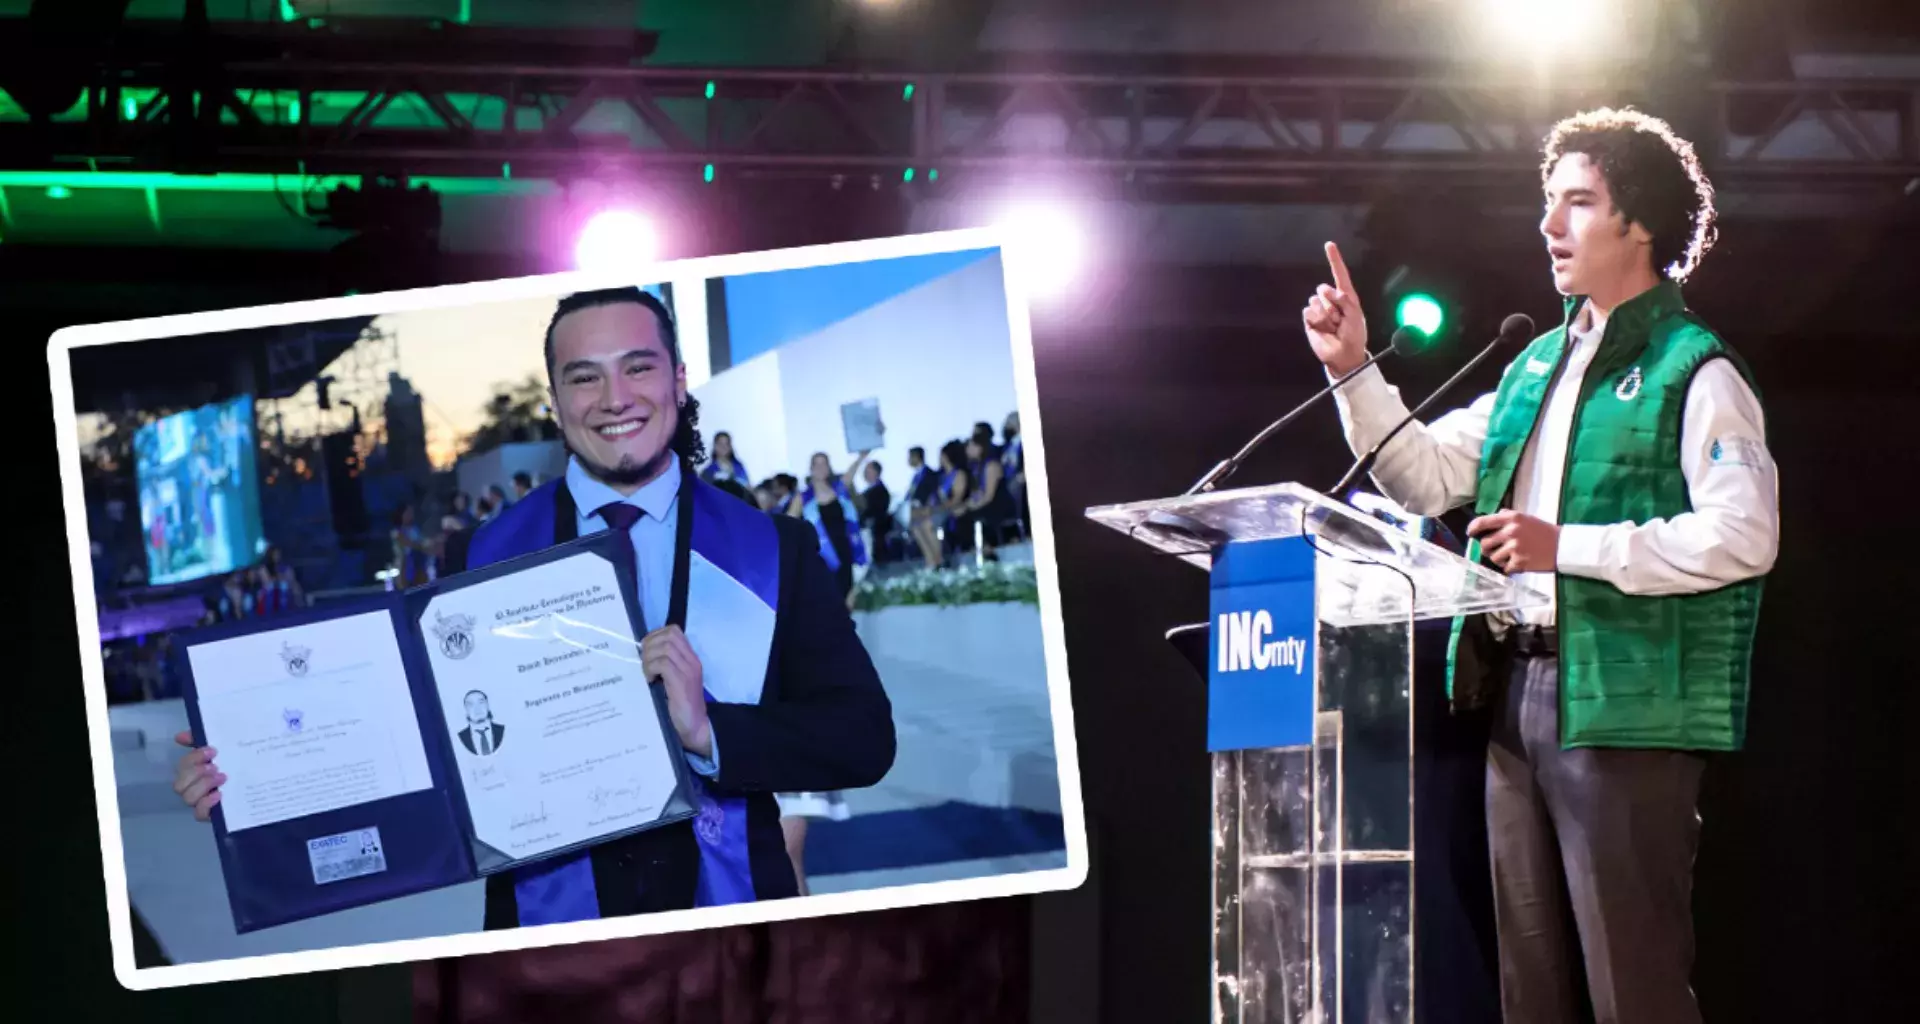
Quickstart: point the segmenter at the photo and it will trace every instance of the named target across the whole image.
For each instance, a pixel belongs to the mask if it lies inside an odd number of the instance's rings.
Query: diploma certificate
[[[217,748],[216,763],[228,777],[211,817],[236,929],[242,933],[469,881],[649,829],[690,820],[697,811],[692,780],[660,690],[644,677],[639,657],[635,569],[624,537],[599,533],[408,591],[354,598],[277,617],[211,626],[183,640],[188,673],[183,687],[195,743]]]
[[[419,622],[477,846],[517,862],[651,823],[661,816],[679,786],[678,747],[665,732],[653,689],[643,674],[631,617],[612,563],[594,554],[584,552],[437,594],[424,606]]]
[[[206,744],[217,749],[216,763],[229,779],[222,787],[221,805],[228,833],[430,788],[427,756],[390,614],[375,612],[238,637],[188,648]]]
[[[844,435],[848,453],[878,450],[884,447],[884,427],[881,420],[878,399],[874,398],[841,405]]]

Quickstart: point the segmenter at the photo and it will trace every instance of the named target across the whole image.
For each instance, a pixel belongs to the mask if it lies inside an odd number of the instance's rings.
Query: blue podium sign
[[[1209,670],[1208,745],[1211,752],[1309,745],[1312,741],[1315,682],[1315,551],[1308,539],[1291,537],[1225,544],[1214,556],[1210,588],[1210,629],[1213,657]]]

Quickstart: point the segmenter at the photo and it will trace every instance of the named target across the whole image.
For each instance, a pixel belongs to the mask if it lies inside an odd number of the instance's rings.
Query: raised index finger
[[[1330,241],[1324,246],[1335,280],[1335,286],[1350,300],[1355,294],[1350,274],[1336,243]]]

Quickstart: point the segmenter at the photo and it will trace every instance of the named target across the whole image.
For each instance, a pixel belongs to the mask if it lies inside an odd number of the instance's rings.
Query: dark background
[[[1279,221],[1257,217],[1284,203],[1374,202],[1375,253],[1356,269],[1369,296],[1396,262],[1412,264],[1446,295],[1462,332],[1431,360],[1387,367],[1411,398],[1425,394],[1513,310],[1549,324],[1559,316],[1532,221],[1535,182],[1515,179],[1499,197],[1450,195],[1419,180],[1325,183],[1326,189],[1217,188],[1161,198],[1169,227],[1101,246],[1098,271],[1064,303],[1035,311],[1035,354],[1046,453],[1093,872],[1082,891],[1033,899],[1035,1020],[1202,1020],[1208,1004],[1208,783],[1203,688],[1160,636],[1204,615],[1204,573],[1143,551],[1081,517],[1085,506],[1173,494],[1324,380],[1301,338],[1297,310],[1323,274],[1306,263],[1317,236],[1264,237]],[[1698,990],[1710,1021],[1866,1021],[1910,1017],[1906,963],[1913,917],[1912,589],[1920,327],[1916,329],[1920,187],[1844,189],[1820,172],[1780,177],[1764,202],[1745,190],[1688,297],[1756,369],[1782,485],[1782,553],[1766,590],[1747,751],[1716,762],[1707,776],[1697,880]],[[382,968],[150,993],[124,992],[111,974],[97,826],[47,383],[46,339],[63,325],[339,295],[342,267],[266,196],[253,197],[262,216],[216,216],[240,198],[167,195],[163,243],[180,231],[196,248],[155,245],[142,205],[90,218],[13,188],[15,233],[0,242],[0,343],[20,420],[4,485],[20,572],[11,574],[9,638],[30,653],[10,674],[1,722],[11,782],[5,1014],[13,1018],[324,1022],[410,1019],[410,968]],[[1421,62],[1366,50],[1367,28],[1394,30],[1401,0],[1181,4],[1179,20],[1143,0],[1033,0],[1016,5],[985,0],[930,0],[939,23],[865,21],[831,0],[646,3],[660,62],[719,67],[874,65],[925,70],[986,66],[1207,69],[1252,66],[1287,74],[1366,67],[1400,75]],[[1722,27],[1708,45],[1724,78],[1791,78],[1783,34],[1851,33],[1850,52],[1895,60],[1917,51],[1910,1],[1708,0]],[[716,188],[696,255],[880,236],[908,230],[899,204],[794,182],[757,191]],[[1335,480],[1347,461],[1331,407],[1312,413],[1254,457],[1234,484]],[[1435,779],[1457,783],[1422,795],[1470,812],[1475,778],[1470,724],[1428,717]],[[452,255],[382,270],[393,285],[473,281],[553,269],[538,260]],[[595,24],[588,7],[526,2],[484,4],[516,24]],[[1174,218],[1224,200],[1240,204],[1213,221]],[[1495,364],[1446,406],[1493,384]],[[29,158],[0,150],[0,165],[37,167]],[[1475,1020],[1463,1004],[1431,1020]],[[26,0],[0,0],[0,14],[20,15]],[[1422,956],[1462,952],[1427,940]]]
[[[1714,765],[1707,778],[1698,876],[1699,992],[1711,1020],[1872,1020],[1905,1002],[1896,952],[1910,931],[1912,845],[1904,822],[1911,797],[1910,542],[1918,380],[1911,291],[1920,276],[1912,202],[1873,222],[1832,226],[1831,235],[1732,222],[1690,294],[1695,307],[1751,359],[1760,382],[1781,480],[1782,552],[1768,587],[1756,664],[1748,750]],[[1037,312],[1034,343],[1094,878],[1087,891],[1035,901],[1052,932],[1092,941],[1089,949],[1040,953],[1037,1000],[1113,1020],[1184,1020],[1204,1014],[1207,987],[1208,802],[1203,688],[1160,637],[1167,627],[1204,617],[1204,574],[1140,550],[1080,517],[1085,506],[1171,493],[1322,381],[1299,333],[1297,310],[1319,275],[1286,271],[1182,270],[1141,265],[1108,273],[1074,302],[1112,305],[1121,327],[1076,328],[1074,305]],[[8,960],[30,1005],[156,1019],[404,1019],[408,975],[387,968],[135,995],[121,990],[111,975],[85,725],[46,376],[45,341],[62,324],[290,298],[300,294],[298,257],[253,256],[253,281],[230,275],[218,254],[179,254],[164,261],[93,253],[87,303],[35,303],[35,277],[65,272],[56,256],[0,248],[7,310],[0,336],[23,413],[10,489],[30,570],[15,586],[28,615],[13,626],[31,659],[14,673],[5,728],[17,794],[9,924],[20,933]],[[1526,222],[1489,228],[1473,257],[1486,267],[1458,347],[1390,373],[1414,397],[1438,382],[1508,310],[1550,322],[1558,312]],[[1324,487],[1345,465],[1331,408],[1310,416],[1258,454],[1235,484],[1295,479]],[[492,276],[509,268],[453,266],[447,273]],[[1494,381],[1491,367],[1459,397]]]

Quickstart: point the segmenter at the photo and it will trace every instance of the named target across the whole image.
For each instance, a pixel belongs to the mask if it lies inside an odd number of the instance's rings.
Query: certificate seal
[[[297,647],[288,642],[283,644],[280,655],[287,672],[294,677],[300,677],[306,675],[310,666],[311,650],[305,647]]]
[[[432,628],[439,642],[442,654],[452,660],[462,660],[473,652],[475,644],[475,621],[472,616],[458,613],[452,616],[446,616],[436,611],[436,623]]]

